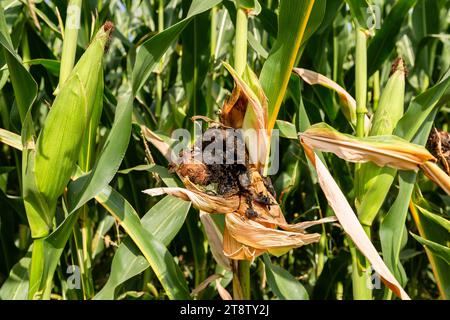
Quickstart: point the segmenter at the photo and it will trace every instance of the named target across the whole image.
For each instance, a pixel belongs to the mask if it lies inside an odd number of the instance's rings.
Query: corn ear
[[[402,118],[404,111],[405,75],[406,71],[403,59],[398,58],[392,68],[392,73],[381,95],[378,107],[373,117],[371,130],[369,136],[388,135],[392,134],[398,121]]]
[[[46,236],[45,228],[41,225],[44,221],[49,232],[54,214],[58,197],[63,193],[65,187],[69,181],[77,161],[85,132],[90,122],[94,104],[97,94],[98,84],[100,80],[104,50],[109,38],[112,27],[112,23],[107,23],[101,28],[88,48],[74,68],[70,76],[61,88],[52,106],[37,140],[33,170],[29,174],[27,183],[31,185],[35,184],[36,189],[39,194],[39,201],[42,205],[36,206],[37,201],[30,198],[25,203],[28,217],[32,226],[32,237]],[[40,227],[33,228],[34,220],[39,220]],[[33,164],[32,160],[29,165]]]
[[[391,135],[393,132],[398,122],[404,114],[404,105],[405,83],[406,67],[402,58],[398,58],[394,63],[392,67],[391,75],[381,95],[378,107],[373,117],[371,130],[369,136]],[[361,191],[356,200],[356,204],[360,217],[364,223],[370,225],[383,203],[396,175],[396,171],[391,168],[378,168],[375,164],[369,163],[361,166],[361,186],[359,189]]]

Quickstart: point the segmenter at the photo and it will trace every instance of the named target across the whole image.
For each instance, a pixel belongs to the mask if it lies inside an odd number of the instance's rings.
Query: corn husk
[[[406,70],[403,59],[398,58],[394,64],[392,69],[392,73],[385,87],[382,92],[378,107],[372,119],[372,125],[369,136],[387,135],[391,135],[404,112],[405,76]],[[359,176],[359,181],[360,185],[358,189],[360,191],[357,195],[356,202],[361,221],[370,225],[381,207],[392,184],[396,174],[396,171],[390,168],[381,168],[372,163],[361,165]]]
[[[318,241],[320,238],[320,234],[306,234],[298,232],[285,231],[268,228],[257,222],[237,214],[226,214],[226,220],[227,228],[231,236],[237,241],[249,247],[255,248],[260,250],[264,250],[278,256],[285,253],[291,249],[295,248]]]
[[[225,224],[223,239],[224,255],[231,259],[236,260],[244,260],[253,261],[257,257],[262,254],[266,252],[264,249],[257,249],[243,244],[239,242],[233,237],[231,235],[226,225]]]
[[[27,168],[26,178],[24,182],[24,190],[35,190],[35,195],[24,191],[25,205],[33,237],[41,237],[46,235],[51,228],[57,201],[70,179],[78,159],[85,132],[89,124],[97,95],[99,78],[102,74],[102,64],[105,47],[109,39],[112,28],[112,23],[106,23],[98,32],[94,39],[76,65],[69,77],[61,88],[49,112],[42,130],[39,135],[36,143],[35,152],[30,153],[28,165],[31,169]]]
[[[256,76],[247,65],[243,77],[240,77],[236,71],[228,64],[224,62],[224,65],[232,76],[235,82],[235,87],[230,100],[225,103],[222,109],[221,118],[223,124],[230,126],[236,129],[242,128],[244,133],[245,143],[252,163],[256,165],[258,169],[264,168],[266,162],[268,157],[269,147],[269,133],[267,131],[267,100]]]
[[[157,196],[167,194],[174,196],[187,201],[191,201],[194,207],[205,212],[210,213],[230,213],[238,210],[239,206],[239,196],[233,196],[228,198],[224,198],[207,194],[199,191],[194,191],[182,188],[176,187],[163,187],[161,188],[156,188],[143,190],[142,192],[152,196]]]
[[[399,57],[394,64],[393,68],[393,72],[385,86],[381,95],[378,107],[376,110],[372,119],[372,126],[369,134],[370,136],[385,135],[389,135],[393,133],[398,121],[402,118],[404,111],[405,76],[406,71],[404,61]]]

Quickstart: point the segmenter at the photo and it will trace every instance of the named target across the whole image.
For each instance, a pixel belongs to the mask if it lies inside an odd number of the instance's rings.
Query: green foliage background
[[[44,299],[189,299],[191,291],[213,274],[222,274],[221,284],[231,292],[231,273],[215,262],[197,211],[188,203],[170,196],[151,198],[140,191],[151,187],[180,185],[180,181],[167,170],[167,161],[153,146],[148,145],[155,163],[149,163],[141,131],[141,124],[168,137],[175,128],[191,128],[191,115],[203,115],[214,118],[234,83],[220,61],[233,63],[236,16],[235,1],[145,0],[84,0],[76,50],[76,61],[81,57],[98,29],[107,20],[114,22],[115,30],[104,59],[104,91],[99,103],[103,105],[96,136],[93,155],[84,177],[71,182],[58,203],[52,233],[41,242],[46,258],[37,279],[29,278],[32,240],[23,200],[22,152],[0,143],[0,299],[23,299],[45,287]],[[257,0],[244,3],[258,11],[248,19],[248,65],[258,74],[269,101],[270,114],[277,120],[276,128],[293,127],[302,132],[312,123],[326,122],[341,132],[353,133],[354,129],[342,112],[339,97],[329,89],[309,85],[290,73],[291,64],[318,72],[335,81],[355,97],[355,25],[367,28],[367,3],[360,1],[325,0],[305,1],[313,5],[310,15],[305,12],[307,5],[287,0]],[[409,70],[406,84],[405,109],[410,111],[395,132],[402,137],[410,126],[417,125],[417,131],[407,139],[423,145],[432,126],[448,132],[449,126],[450,2],[445,0],[373,0],[378,26],[368,40],[368,108],[371,115],[388,79],[393,61],[399,56],[403,57]],[[6,1],[2,2],[4,18],[0,22],[0,128],[22,135],[22,141],[42,128],[53,101],[58,82],[62,44],[61,22],[65,21],[67,2],[62,0]],[[405,228],[397,259],[404,273],[401,283],[412,299],[450,299],[449,228],[450,197],[421,174],[410,176],[401,172],[395,179],[372,228],[372,241],[379,251],[392,243],[379,232],[380,223],[391,209],[396,216],[388,221],[395,228]],[[251,297],[255,299],[353,299],[350,246],[338,224],[314,228],[323,235],[319,243],[293,250],[279,258],[266,256],[256,259],[250,269]],[[280,148],[280,170],[272,179],[288,222],[310,220],[333,214],[297,141],[282,138]],[[354,165],[324,153],[326,164],[351,204],[355,199]],[[81,290],[72,289],[71,265],[81,266]],[[219,299],[216,286],[213,281],[197,298]],[[383,286],[373,294],[376,299],[390,298]],[[302,22],[307,22],[305,33],[298,38],[297,29]],[[291,51],[296,38],[301,39],[298,51]],[[220,230],[224,217],[213,217]],[[277,98],[281,103],[279,113],[274,112]],[[282,97],[283,85],[288,85]]]

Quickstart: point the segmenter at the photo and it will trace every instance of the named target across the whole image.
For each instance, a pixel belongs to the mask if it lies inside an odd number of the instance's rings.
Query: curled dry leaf
[[[220,274],[214,274],[208,277],[203,281],[193,290],[192,291],[190,295],[191,295],[191,297],[198,295],[201,291],[205,290],[211,283],[217,280],[217,282],[220,278],[224,277]]]
[[[437,164],[429,161],[428,161],[421,165],[421,168],[424,172],[427,177],[434,182],[439,186],[449,195],[450,195],[450,176],[445,173]]]
[[[329,89],[334,90],[338,94],[340,98],[344,108],[342,110],[343,113],[349,122],[350,121],[356,127],[356,101],[345,89],[335,82],[327,77],[321,74],[307,69],[299,68],[294,68],[293,72],[300,76],[304,81],[310,85],[320,85]],[[365,129],[367,133],[370,128],[370,120],[366,114],[365,119]]]
[[[277,221],[272,220],[263,218],[256,218],[255,221],[262,223],[268,223],[276,225],[283,229],[283,230],[295,232],[304,232],[307,228],[318,225],[326,223],[329,223],[337,221],[337,219],[335,216],[331,216],[329,217],[328,217],[312,221],[306,221],[294,224],[280,223]]]
[[[170,142],[166,141],[145,126],[141,124],[141,131],[144,136],[144,138],[157,148],[162,155],[168,160],[170,161],[171,157],[171,151]]]
[[[387,267],[363,229],[356,215],[347,201],[344,195],[318,156],[306,145],[304,145],[306,154],[314,166],[318,176],[319,183],[328,201],[340,223],[345,231],[361,252],[370,262],[373,268],[380,276],[385,284],[398,296],[403,299],[410,299],[407,294]]]
[[[222,286],[219,279],[216,279],[216,287],[220,297],[223,299],[221,300],[232,300],[231,294]]]
[[[377,136],[362,138],[358,138],[345,134],[341,133],[324,123],[320,123],[310,127],[310,128],[300,135],[302,143],[311,148],[326,152],[332,152],[344,160],[354,162],[366,162],[371,161],[381,167],[387,166],[402,170],[418,170],[420,165],[428,161],[435,161],[435,157],[423,147],[415,144],[410,143],[405,140],[395,136]]]

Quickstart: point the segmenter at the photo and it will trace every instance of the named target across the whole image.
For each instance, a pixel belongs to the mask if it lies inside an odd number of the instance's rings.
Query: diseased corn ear
[[[102,64],[105,47],[108,43],[112,27],[112,23],[106,23],[99,31],[90,45],[78,62],[69,77],[61,88],[50,110],[36,143],[34,167],[27,176],[27,185],[35,185],[38,195],[26,197],[25,205],[30,221],[40,220],[45,222],[50,230],[58,197],[62,194],[72,174],[76,164],[85,132],[89,124],[97,94],[99,78],[102,74]],[[33,237],[46,236],[45,227],[32,228]]]
[[[371,161],[381,167],[387,166],[402,170],[418,170],[420,165],[424,164],[427,161],[436,161],[433,155],[423,147],[409,142],[396,136],[378,136],[363,138],[357,138],[353,136],[341,133],[324,123],[319,123],[311,127],[300,135],[302,142],[310,148],[326,152],[331,152],[335,154],[346,161],[363,163]]]
[[[249,156],[253,163],[257,164],[258,169],[263,168],[267,160],[269,151],[269,134],[267,131],[267,99],[257,78],[251,69],[247,66],[242,77],[228,64],[224,62],[224,65],[232,76],[235,82],[235,87],[232,95],[229,101],[225,102],[222,111],[221,120],[223,124],[232,126],[235,128],[242,128],[244,133],[245,141],[249,154]]]

